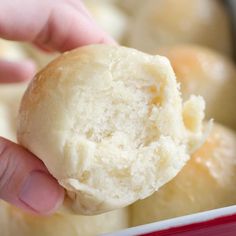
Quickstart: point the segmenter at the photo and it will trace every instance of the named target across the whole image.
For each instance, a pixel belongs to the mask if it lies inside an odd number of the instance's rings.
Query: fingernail
[[[56,210],[60,205],[63,201],[64,197],[64,191],[63,189],[53,177],[46,173],[39,171],[34,171],[30,173],[30,174],[24,182],[21,190],[19,196],[19,198],[22,202],[35,211],[41,214],[49,214]]]

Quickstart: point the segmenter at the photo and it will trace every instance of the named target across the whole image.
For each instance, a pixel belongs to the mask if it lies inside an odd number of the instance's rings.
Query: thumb
[[[18,145],[0,137],[0,198],[18,207],[31,212],[41,214],[49,214],[54,212],[61,204],[64,198],[64,190],[49,173],[43,163],[32,154]]]

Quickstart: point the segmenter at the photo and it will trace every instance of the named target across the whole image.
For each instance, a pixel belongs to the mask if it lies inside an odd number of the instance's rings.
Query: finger
[[[62,51],[66,51],[81,46],[91,44],[99,44],[103,43],[112,44],[117,44],[114,40],[98,26],[92,18],[83,14],[75,9],[70,7],[64,8],[57,7],[51,12],[50,17],[47,22],[44,28],[36,38],[35,43],[42,46],[45,45],[49,48],[56,50]]]
[[[7,1],[0,5],[1,14],[0,15],[0,35],[5,38],[11,40],[29,41],[33,42],[41,47],[61,51],[69,50],[83,45],[103,43],[116,44],[114,40],[97,25],[79,0],[58,0],[55,4],[55,1],[24,0],[26,7],[24,9],[24,14],[22,14],[22,7],[18,7],[22,5],[22,0],[13,0],[8,2]]]
[[[61,204],[64,198],[64,190],[48,172],[42,162],[33,155],[21,147],[5,139],[0,137],[0,198],[12,204],[27,211],[40,214],[49,214],[55,211]]]
[[[34,63],[32,61],[28,60],[23,61],[19,62],[13,62],[2,60],[0,60],[0,83],[11,83],[27,81],[33,78],[34,75],[36,71],[36,67]]]

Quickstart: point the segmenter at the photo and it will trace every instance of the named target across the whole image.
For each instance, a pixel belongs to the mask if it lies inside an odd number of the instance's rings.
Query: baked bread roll
[[[128,45],[148,53],[156,53],[157,48],[164,46],[170,46],[182,43],[194,43],[209,47],[227,55],[232,55],[233,51],[232,43],[232,34],[229,16],[221,1],[215,0],[150,0],[145,4],[144,4],[141,11],[138,11],[130,25],[128,40]]]
[[[4,137],[13,141],[16,141],[17,119],[18,111],[20,104],[21,99],[27,86],[25,85],[27,84],[1,84],[0,87],[0,136]]]
[[[181,85],[181,89],[184,99],[188,99],[191,94],[202,95],[206,102],[206,117],[211,118],[229,127],[236,129],[236,111],[235,107],[236,95],[236,67],[230,60],[213,51],[203,47],[184,45],[159,50],[158,53],[167,57],[171,62],[177,78]]]
[[[0,201],[0,222],[1,236],[15,236],[13,235],[22,236],[88,236],[92,236],[115,231],[128,227],[128,209],[122,209],[95,216],[64,215],[57,213],[51,216],[42,216],[30,215],[23,212],[18,209],[14,208],[6,203]]]
[[[177,174],[189,158],[189,153],[203,141],[202,122],[204,115],[204,99],[192,96],[183,106],[173,70],[165,57],[147,55],[134,49],[107,45],[95,45],[80,48],[64,54],[51,63],[37,75],[23,97],[19,115],[18,138],[19,143],[36,155],[44,162],[50,172],[67,191],[70,202],[70,207],[77,213],[91,215],[123,207],[150,195]]]
[[[108,1],[99,1],[99,3],[95,0],[86,0],[84,2],[86,6],[100,27],[105,31],[110,34],[113,38],[119,42],[120,42],[123,36],[126,29],[127,20],[125,14],[117,7],[113,4]]]
[[[132,225],[138,225],[180,216],[213,209],[232,205],[236,204],[236,134],[225,127],[215,123],[211,132],[207,140],[201,148],[193,154],[191,158],[186,165],[177,176],[170,182],[164,186],[150,197],[144,200],[134,203],[131,208],[132,217]]]

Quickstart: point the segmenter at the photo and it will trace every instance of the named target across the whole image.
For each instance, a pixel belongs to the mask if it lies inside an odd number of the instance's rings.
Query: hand
[[[64,191],[62,187],[60,187],[56,180],[51,176],[41,161],[32,154],[18,145],[3,138],[0,138],[0,198],[25,210],[41,214],[50,214],[58,208],[63,201],[64,195]]]
[[[80,0],[9,0],[0,0],[0,37],[10,40],[31,42],[41,48],[53,51],[58,51],[62,52],[81,46],[89,44],[108,43],[115,43],[113,39],[99,28],[86,9],[83,5]],[[16,63],[4,62],[0,60],[0,82],[10,82],[27,80],[31,79],[35,72],[35,68],[32,63],[26,62]]]
[[[98,27],[82,4],[79,0],[13,0],[9,1],[5,0],[0,0],[0,37],[11,40],[26,41],[31,42],[40,47],[50,50],[57,50],[62,52],[83,45],[95,43],[115,43],[110,37]],[[0,198],[16,206],[28,211],[40,214],[49,214],[54,212],[60,205],[63,201],[64,195],[64,190],[48,172],[43,163],[39,160],[31,153],[16,144],[0,137]],[[32,65],[22,62],[18,64],[0,61],[0,82],[15,78],[19,81],[31,77],[33,72]]]

